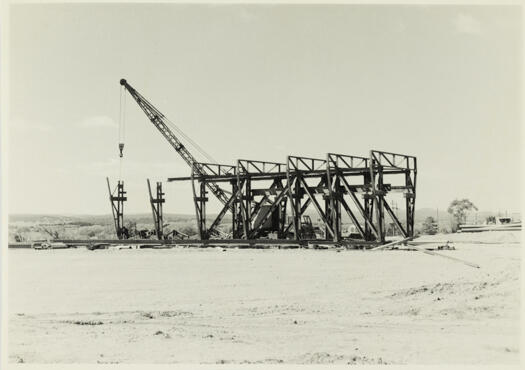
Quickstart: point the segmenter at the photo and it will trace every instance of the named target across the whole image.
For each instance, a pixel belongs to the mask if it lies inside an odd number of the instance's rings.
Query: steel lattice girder
[[[190,177],[169,178],[168,181],[192,181],[199,237],[204,240],[218,234],[217,228],[228,211],[232,213],[232,238],[249,240],[263,237],[265,231],[276,232],[279,239],[287,239],[293,236],[297,240],[301,240],[301,219],[308,208],[313,206],[319,216],[325,231],[325,240],[338,241],[343,239],[341,233],[342,209],[347,214],[361,238],[367,241],[385,242],[385,211],[404,237],[413,236],[416,187],[417,161],[415,157],[401,154],[372,150],[369,157],[365,157],[328,153],[325,159],[294,156],[288,156],[286,163],[239,159],[236,166],[200,163],[197,168],[206,168],[207,175],[193,171]],[[229,194],[227,201],[208,229],[206,229],[206,208],[208,183],[220,183],[225,194]],[[386,199],[389,193],[404,192],[406,207],[406,221],[404,225],[395,214]],[[404,177],[404,184],[395,186],[384,183],[384,175]],[[350,178],[363,180],[357,184],[351,184]],[[228,182],[231,187],[231,192],[223,188]],[[270,185],[258,186],[270,180]],[[308,181],[315,181],[315,185],[309,184]],[[320,202],[321,194],[324,206]],[[289,210],[292,217],[287,216]]]

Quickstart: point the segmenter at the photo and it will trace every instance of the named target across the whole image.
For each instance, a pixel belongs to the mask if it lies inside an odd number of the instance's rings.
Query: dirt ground
[[[9,250],[9,314],[8,341],[10,362],[43,363],[251,363],[434,364],[519,364],[520,253],[519,234],[500,233],[462,237],[464,242],[455,244],[456,250],[441,253],[471,261],[482,266],[477,269],[446,259],[413,251],[259,250],[188,249],[138,250]],[[455,236],[441,236],[433,239],[452,240]]]

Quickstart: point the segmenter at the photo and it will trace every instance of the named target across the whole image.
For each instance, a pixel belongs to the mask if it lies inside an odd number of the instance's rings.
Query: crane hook
[[[119,143],[120,158],[124,157],[123,156],[124,143]]]

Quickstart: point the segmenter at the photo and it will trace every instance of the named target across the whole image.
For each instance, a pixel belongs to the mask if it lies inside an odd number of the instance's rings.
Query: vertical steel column
[[[163,204],[165,201],[164,197],[164,193],[162,190],[162,185],[161,181],[156,183],[157,192],[156,201],[158,202],[157,205],[158,216],[157,221],[158,225],[158,229],[160,232],[160,234],[158,234],[158,238],[160,241],[163,237]]]
[[[334,191],[334,185],[332,181],[332,175],[330,169],[330,159],[327,153],[326,166],[326,186],[328,190],[328,194],[324,193],[323,197],[325,201],[325,215],[327,222],[332,228],[334,233],[332,239],[332,240],[336,242],[340,240],[340,232],[339,228],[337,224],[336,205],[340,201],[336,201],[337,191],[337,186]],[[328,239],[329,231],[328,226],[325,226],[325,238]],[[337,175],[334,176],[337,178]]]
[[[233,180],[235,181],[231,181],[232,189],[232,195],[236,198],[233,202],[232,207],[232,236],[234,239],[238,238],[238,225],[239,227],[238,218],[237,194],[238,190],[237,181]]]
[[[209,239],[209,235],[207,234],[206,225],[206,200],[207,202],[206,193],[207,195],[206,186],[206,181],[207,180],[203,179],[200,182],[200,194],[199,199],[201,212],[200,213],[200,219],[199,221],[201,225],[201,229],[203,234],[205,237],[205,239]]]
[[[410,170],[405,173],[405,184],[407,188],[412,188],[413,191],[407,190],[404,195],[406,199],[406,220],[407,232],[408,236],[414,236],[415,208],[415,187],[412,182],[410,174]]]
[[[381,165],[378,166],[377,187],[377,192],[376,196],[378,201],[378,219],[379,229],[378,227],[381,242],[385,241],[386,232],[385,228],[384,205],[385,199],[384,201],[383,178],[383,169]]]
[[[284,239],[286,238],[285,231],[287,224],[287,211],[286,213],[287,207],[287,201],[288,197],[286,197],[281,201],[280,210],[280,215],[279,213],[280,220],[278,236],[279,239]],[[283,189],[282,191],[287,191]],[[282,182],[281,185],[282,187]]]
[[[124,202],[126,199],[124,196],[126,192],[124,190],[124,182],[122,181],[118,181],[117,188],[117,197],[113,199],[117,201],[117,222],[119,230],[119,239],[122,239],[124,236],[122,230],[123,232],[124,221],[123,217],[124,211]]]
[[[297,223],[297,213],[298,215],[297,206],[297,200],[292,189],[293,179],[290,172],[290,156],[287,156],[286,163],[286,170],[287,186],[288,196],[290,200],[290,206],[292,213],[292,221],[291,225],[293,226],[294,232],[294,239],[299,241],[298,234],[298,229],[299,227]],[[286,231],[288,229],[285,229],[285,233]]]
[[[115,196],[112,194],[108,177],[107,180],[108,191],[111,204],[116,234],[118,239],[125,239],[129,238],[129,233],[124,226],[124,220],[123,216],[124,210],[124,202],[127,200],[126,193],[124,190],[124,181],[118,181],[116,191],[117,189],[117,195]]]
[[[330,196],[325,194],[324,196],[323,194],[325,216],[328,224],[332,225],[332,221],[333,217],[332,213],[331,202]],[[329,239],[329,234],[328,227],[326,224],[324,230],[326,240],[327,239]],[[335,239],[335,236],[332,238]]]
[[[384,209],[382,193],[383,189],[383,174],[382,167],[379,161],[376,160],[372,151],[370,153],[370,174],[372,186],[373,191],[372,192],[373,197],[376,207],[376,224],[380,242],[385,242],[384,213]]]
[[[332,206],[333,208],[333,227],[335,235],[334,237],[334,241],[340,241],[342,238],[342,234],[341,236],[342,231],[341,208],[341,204],[340,200],[343,196],[339,176],[335,174],[334,190],[335,188],[334,194],[335,198]]]
[[[197,190],[195,184],[195,173],[193,170],[191,174],[191,179],[193,195],[195,207],[196,214],[197,230],[198,228],[199,239],[208,239],[208,236],[206,232],[205,220],[206,220],[205,206],[206,198],[206,186],[205,179],[198,178],[199,186],[199,194],[197,194]]]
[[[248,230],[245,206],[244,207],[245,192],[242,190],[246,188],[246,181],[242,182],[240,178],[241,170],[240,162],[238,159],[237,164],[237,169],[236,173],[238,194],[238,203],[239,207],[237,215],[237,220],[238,238],[242,235],[244,236],[244,240],[248,238]],[[242,231],[240,230],[242,225]]]
[[[150,199],[150,204],[151,206],[155,232],[158,240],[163,240],[163,225],[164,227],[163,218],[163,203],[165,202],[164,195],[161,182],[156,182],[156,198],[154,198],[152,194],[151,187],[149,179],[147,179],[147,182]]]
[[[365,186],[366,192],[363,194],[364,202],[365,217],[373,224],[373,201],[374,197],[370,194],[373,188],[371,181],[371,177],[369,173],[364,175],[363,181]],[[374,239],[371,228],[370,229],[369,223],[365,221],[365,230],[366,240],[372,240]]]
[[[302,232],[301,217],[301,187],[300,178],[301,174],[296,172],[295,181],[295,185],[294,192],[293,196],[295,200],[294,205],[295,206],[294,219],[295,239],[300,241]]]
[[[247,175],[246,182],[245,204],[246,222],[246,234],[245,236],[247,240],[250,234],[251,234],[253,222],[252,215],[252,198],[251,179],[249,175]]]

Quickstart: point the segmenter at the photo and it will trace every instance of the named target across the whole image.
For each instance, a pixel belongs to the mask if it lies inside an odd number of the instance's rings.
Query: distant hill
[[[108,222],[113,222],[112,214],[94,215],[56,215],[36,214],[32,215],[28,214],[14,214],[9,216],[9,222],[23,222],[56,223],[85,222],[96,224],[102,224]],[[137,214],[125,214],[126,219],[135,221],[136,222],[151,222],[152,217],[152,213],[141,213]],[[167,220],[181,220],[194,219],[196,215],[190,214],[171,214],[165,213],[163,217]]]
[[[416,209],[415,216],[415,224],[421,224],[429,217],[431,217],[438,221],[439,224],[450,225],[452,217],[446,210],[427,208]],[[467,216],[467,223],[483,222],[488,216],[498,216],[498,213],[493,211],[482,211],[478,212],[470,212]],[[399,218],[403,223],[406,219],[405,209],[399,208],[396,213]],[[311,209],[306,212],[313,220],[317,220],[320,217],[314,209]],[[512,213],[507,216],[512,217],[517,220],[521,220],[521,215],[518,213]],[[342,215],[343,222],[350,222],[350,218],[343,210]],[[385,217],[388,223],[389,218],[388,214],[385,211]],[[505,216],[505,214],[499,214],[501,216]]]
[[[55,215],[37,214],[33,215],[29,214],[14,214],[9,216],[9,222],[47,223],[51,224],[68,223],[74,223],[78,222],[94,224],[109,224],[113,222],[111,214],[95,215]],[[450,215],[444,210],[439,210],[428,208],[421,208],[416,210],[416,224],[422,223],[428,217],[438,218],[438,223],[449,224],[452,219]],[[144,224],[152,223],[152,217],[151,213],[139,213],[137,214],[125,214],[126,220]],[[488,216],[498,216],[498,212],[488,211],[481,211],[479,212],[471,212],[468,216],[468,222],[483,222]],[[164,218],[166,222],[178,222],[182,221],[187,222],[195,219],[195,214],[177,214],[165,213]],[[320,218],[315,209],[310,209],[304,214],[310,216],[314,222]],[[398,209],[397,214],[401,221],[405,221],[405,209]],[[343,222],[347,223],[351,220],[343,210],[342,214]],[[518,213],[508,214],[515,219],[521,219],[521,215]],[[225,223],[231,220],[231,215],[226,215],[223,220]],[[211,220],[217,215],[209,213],[208,218]],[[388,213],[384,216],[389,219]]]
[[[439,222],[451,221],[452,219],[451,215],[445,210],[439,210],[428,208],[422,208],[416,210],[416,222],[422,222],[428,217],[433,217],[435,220],[439,215]],[[505,216],[505,213],[500,213],[492,211],[476,211],[472,212],[469,212],[467,216],[467,222],[472,223],[485,221],[487,217],[492,216]],[[509,213],[508,216],[513,218],[517,220],[521,219],[521,213]]]
[[[99,215],[51,215],[39,214],[35,215],[23,214],[14,214],[9,216],[9,241],[39,240],[47,238],[51,235],[59,235],[58,238],[69,239],[107,239],[115,236],[113,219],[111,214]],[[164,221],[168,230],[177,230],[193,237],[197,234],[195,215],[191,214],[164,214]],[[451,216],[445,211],[426,208],[416,210],[415,230],[421,230],[424,220],[428,217],[438,218],[439,230],[449,231],[452,224]],[[149,213],[125,214],[125,224],[135,223],[137,230],[150,230],[153,226],[152,215]],[[476,219],[481,222],[488,216],[498,216],[497,212],[476,212],[469,215],[468,222],[474,222]],[[220,227],[226,232],[231,226],[231,215],[226,215],[223,219]],[[315,224],[321,224],[320,217],[313,208],[307,212]],[[349,225],[351,221],[347,214],[343,211],[342,216],[343,225]],[[395,211],[402,222],[405,222],[405,213],[403,209]],[[209,224],[217,215],[208,214]],[[385,215],[387,225],[391,223],[389,216]],[[519,219],[519,214],[509,216]],[[388,225],[386,229],[394,227]]]

